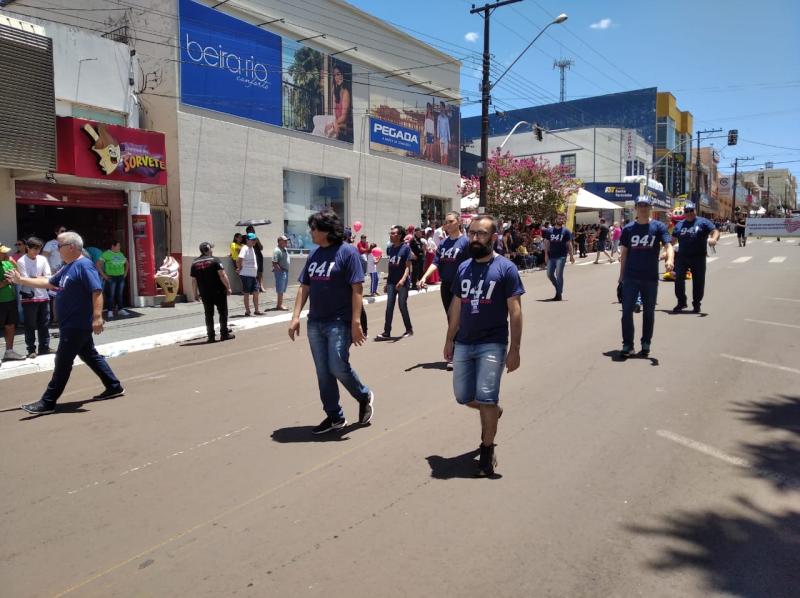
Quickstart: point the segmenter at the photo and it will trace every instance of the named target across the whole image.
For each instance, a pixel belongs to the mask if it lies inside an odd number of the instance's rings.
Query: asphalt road
[[[283,325],[242,332],[234,342],[166,348],[120,357],[111,363],[128,388],[126,397],[101,403],[86,400],[100,388],[88,368],[77,367],[57,415],[28,419],[13,406],[38,398],[49,374],[35,374],[3,381],[0,396],[1,477],[0,518],[0,595],[5,596],[663,596],[797,596],[800,585],[800,249],[796,243],[754,241],[742,250],[727,238],[710,264],[703,315],[658,313],[651,359],[615,360],[620,344],[619,308],[614,296],[618,265],[568,266],[564,303],[540,302],[553,292],[542,272],[525,275],[522,368],[503,378],[497,479],[471,478],[480,435],[477,414],[455,404],[449,375],[441,362],[445,318],[436,293],[411,300],[415,337],[354,348],[352,362],[376,395],[374,423],[321,439],[308,433],[323,417],[305,333],[293,345]],[[372,335],[381,329],[384,304],[368,307]],[[659,289],[659,309],[669,310],[675,302],[670,282]],[[348,420],[357,417],[356,401],[344,398]]]

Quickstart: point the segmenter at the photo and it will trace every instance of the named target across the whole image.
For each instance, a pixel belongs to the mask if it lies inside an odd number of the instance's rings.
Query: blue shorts
[[[274,271],[275,282],[276,284],[276,294],[283,294],[286,292],[288,285],[288,271],[284,270]]]
[[[251,294],[259,291],[258,281],[256,277],[246,276],[240,276],[242,287],[243,293],[247,294]]]
[[[459,404],[465,404],[475,401],[482,404],[495,405],[499,402],[499,391],[501,378],[506,361],[507,345],[500,343],[466,344],[455,343],[453,359],[453,386],[456,399]]]

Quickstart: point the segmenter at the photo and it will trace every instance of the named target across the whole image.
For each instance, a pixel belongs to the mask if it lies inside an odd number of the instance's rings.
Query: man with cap
[[[675,294],[678,302],[672,311],[677,313],[687,308],[687,298],[685,290],[685,283],[687,270],[691,270],[692,274],[693,313],[700,313],[701,303],[704,296],[704,292],[706,265],[706,245],[715,246],[720,234],[714,223],[707,219],[696,215],[695,204],[687,202],[684,207],[684,219],[678,222],[673,229],[672,236],[679,243],[675,265]]]
[[[290,257],[286,248],[289,240],[286,235],[279,235],[277,242],[277,247],[273,250],[272,267],[275,279],[277,298],[276,310],[283,311],[289,311],[283,304],[283,298],[288,286],[288,277],[290,261]]]
[[[633,315],[637,301],[637,296],[641,294],[643,309],[643,325],[640,356],[645,357],[649,356],[654,324],[659,275],[659,258],[661,246],[666,247],[666,270],[671,271],[674,266],[674,254],[670,235],[665,224],[657,220],[650,220],[652,202],[648,196],[639,196],[636,201],[636,219],[624,227],[620,240],[620,271],[619,280],[622,284],[622,326],[623,346],[620,354],[624,359],[633,355],[634,329]]]
[[[205,313],[205,320],[207,331],[207,342],[212,343],[216,341],[214,322],[214,312],[215,306],[219,316],[220,326],[220,337],[222,341],[236,338],[228,331],[228,315],[227,296],[231,295],[231,288],[229,280],[219,259],[212,255],[213,244],[204,240],[199,247],[201,256],[193,260],[190,271],[195,300],[202,300]]]
[[[0,243],[0,325],[3,329],[6,348],[1,360],[21,360],[26,358],[13,350],[14,338],[19,315],[18,313],[17,298],[14,284],[5,278],[5,273],[16,269],[16,264],[10,258],[11,248]]]

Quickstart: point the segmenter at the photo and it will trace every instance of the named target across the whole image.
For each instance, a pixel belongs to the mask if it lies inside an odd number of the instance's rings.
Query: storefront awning
[[[606,200],[601,197],[590,192],[580,187],[577,194],[576,209],[599,210],[619,210],[623,209],[622,206],[613,203]]]

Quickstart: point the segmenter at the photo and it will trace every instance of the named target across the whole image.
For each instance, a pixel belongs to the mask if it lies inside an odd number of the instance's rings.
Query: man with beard
[[[519,368],[522,327],[521,295],[525,292],[517,269],[511,261],[493,251],[497,236],[497,222],[492,216],[480,215],[471,222],[468,233],[470,258],[459,266],[451,288],[454,296],[449,309],[449,324],[443,353],[446,361],[454,363],[454,391],[457,402],[479,411],[481,424],[481,440],[477,475],[483,477],[492,476],[497,463],[494,451],[498,420],[503,410],[498,406],[500,382],[504,365],[509,373]]]
[[[572,237],[572,232],[564,226],[566,217],[562,214],[558,214],[555,220],[556,224],[545,233],[544,241],[545,247],[545,261],[547,265],[547,276],[555,288],[555,295],[552,301],[561,301],[563,289],[563,275],[567,257],[568,255],[571,263],[575,264]]]

